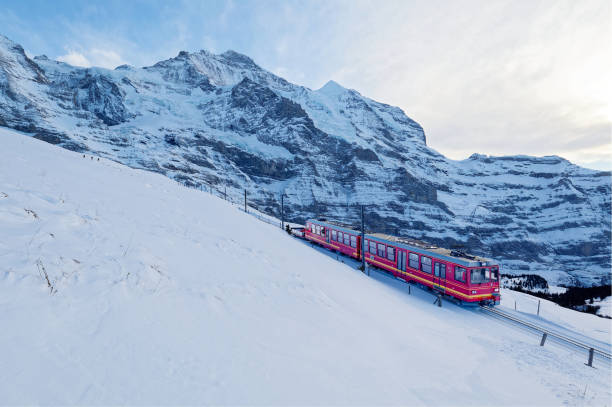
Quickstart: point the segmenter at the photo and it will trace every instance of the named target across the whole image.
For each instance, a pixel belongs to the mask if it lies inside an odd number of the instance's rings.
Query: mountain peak
[[[22,46],[18,44],[6,37],[0,34],[0,50],[5,49],[8,51],[16,51],[21,54],[25,54],[25,52]]]
[[[340,95],[344,93],[348,90],[336,82],[332,80],[329,80],[324,86],[317,90],[317,92],[320,92],[325,94],[329,96],[336,96]]]
[[[258,67],[255,63],[251,58],[246,55],[237,52],[232,50],[228,50],[219,55],[227,60],[240,63],[246,65],[247,65]]]

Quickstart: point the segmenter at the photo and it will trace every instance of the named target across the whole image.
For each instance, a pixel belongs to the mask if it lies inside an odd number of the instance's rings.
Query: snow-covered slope
[[[349,222],[357,218],[356,204],[368,204],[367,220],[369,229],[403,234],[445,245],[462,244],[475,253],[500,258],[505,273],[539,273],[552,283],[593,284],[610,281],[610,173],[583,169],[559,157],[491,157],[475,155],[465,161],[451,161],[427,146],[423,129],[400,109],[371,100],[332,81],[316,91],[292,84],[256,65],[249,57],[230,51],[217,55],[205,51],[180,53],[175,57],[144,68],[121,66],[114,70],[78,68],[40,56],[30,60],[19,45],[0,37],[0,124],[72,150],[85,151],[135,167],[161,173],[192,185],[211,184],[239,196],[244,188],[263,212],[279,214],[279,195],[284,192],[288,217],[297,222],[311,216],[326,216]]]
[[[553,346],[539,347],[539,338],[446,302],[442,309],[432,305],[430,295],[417,289],[409,296],[404,286],[362,274],[211,195],[183,187],[166,177],[67,150],[0,128],[0,237],[0,404],[89,405],[93,404],[342,405],[599,405],[610,404],[610,370],[586,368],[583,357]],[[588,329],[610,331],[606,319],[603,325],[591,321]]]

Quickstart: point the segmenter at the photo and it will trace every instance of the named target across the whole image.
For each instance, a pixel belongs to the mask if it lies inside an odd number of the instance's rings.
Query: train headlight
[[[499,292],[499,288],[494,288],[494,292]]]
[[[477,291],[473,290],[472,289],[472,294],[476,294]]]

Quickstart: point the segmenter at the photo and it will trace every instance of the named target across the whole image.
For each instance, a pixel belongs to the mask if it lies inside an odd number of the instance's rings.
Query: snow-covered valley
[[[374,276],[367,276],[290,236],[277,227],[263,223],[218,198],[180,185],[160,174],[130,168],[107,159],[70,151],[6,129],[0,129],[0,314],[0,404],[89,405],[129,404],[302,405],[612,405],[610,365],[587,368],[584,355],[551,345],[540,347],[538,337],[446,301],[441,309],[433,305],[429,294],[415,290],[408,296],[404,285]],[[610,320],[551,306],[544,307],[542,317],[563,328],[576,330],[596,341],[610,342]],[[512,302],[518,294],[505,291],[501,296]]]

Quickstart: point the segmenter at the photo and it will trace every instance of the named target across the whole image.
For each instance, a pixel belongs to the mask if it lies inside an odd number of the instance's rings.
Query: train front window
[[[475,268],[470,270],[470,283],[473,284],[480,284],[485,283],[489,281],[488,276],[488,270],[484,268]]]

